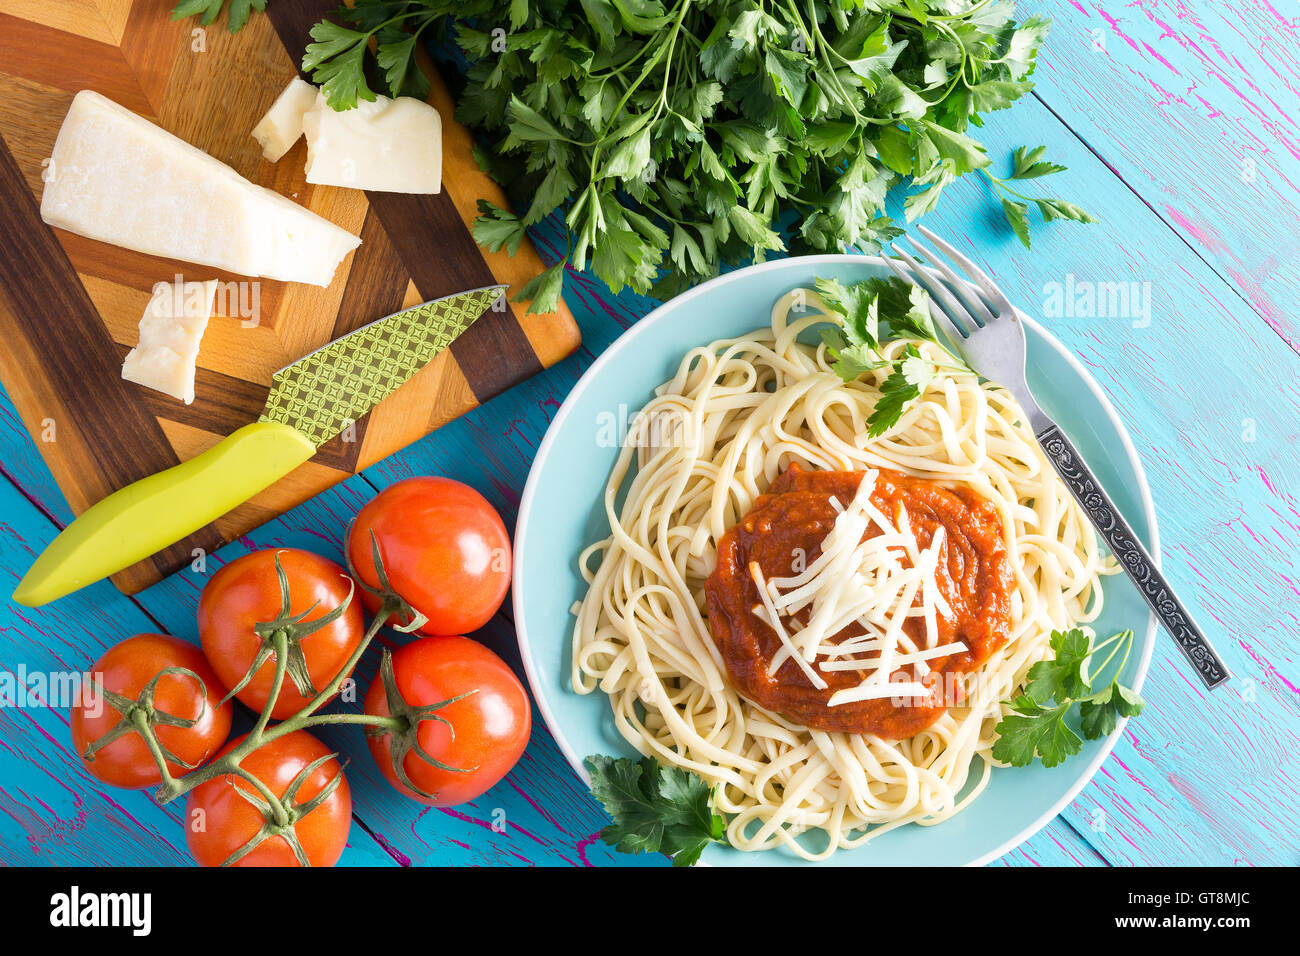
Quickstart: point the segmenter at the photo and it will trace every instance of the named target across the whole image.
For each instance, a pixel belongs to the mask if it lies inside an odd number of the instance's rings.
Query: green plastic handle
[[[210,449],[185,462],[120,489],[89,508],[64,529],[41,554],[14,591],[13,600],[26,606],[39,606],[73,592],[144,559],[196,531],[248,499],[314,456],[316,448],[306,436],[288,425],[274,422],[257,422],[242,427]]]

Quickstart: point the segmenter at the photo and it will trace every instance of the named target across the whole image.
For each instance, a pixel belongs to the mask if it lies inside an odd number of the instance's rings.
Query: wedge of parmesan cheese
[[[250,133],[261,146],[266,159],[277,163],[303,134],[303,116],[317,104],[318,89],[295,75],[267,112]]]
[[[329,107],[324,95],[319,93],[315,107],[301,118],[309,149],[305,176],[308,183],[341,186],[367,190],[419,194],[440,192],[442,157],[442,131],[440,115],[433,106],[412,97],[388,98],[378,94],[373,102],[359,100],[355,108],[338,112]]]
[[[212,313],[214,296],[219,280],[210,280],[205,282],[159,283],[139,325],[139,343],[127,355],[122,368],[122,378],[168,394],[189,404],[193,403],[196,365],[200,342]]]
[[[327,286],[341,260],[360,243],[360,239],[286,198],[246,180],[228,166],[99,94],[85,90],[76,95],[57,137],[42,198],[41,213],[46,224],[147,254],[163,256],[243,274]]]

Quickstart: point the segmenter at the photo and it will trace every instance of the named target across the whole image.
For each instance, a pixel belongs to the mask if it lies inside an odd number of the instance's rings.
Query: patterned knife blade
[[[373,322],[335,340],[276,372],[260,421],[283,423],[299,431],[318,447],[340,433],[417,373],[501,298],[507,286],[497,285],[458,293],[417,305]]]

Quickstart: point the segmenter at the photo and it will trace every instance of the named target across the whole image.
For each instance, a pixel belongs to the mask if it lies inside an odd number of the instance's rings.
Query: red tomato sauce
[[[809,728],[905,739],[933,724],[953,702],[953,675],[973,670],[1009,640],[1012,578],[998,514],[993,504],[971,490],[949,490],[932,481],[881,469],[870,501],[885,514],[895,518],[904,509],[920,549],[929,548],[939,527],[945,528],[935,580],[953,614],[938,614],[938,645],[962,640],[969,650],[926,662],[931,672],[919,679],[912,664],[892,673],[891,680],[919,680],[932,691],[927,698],[880,699],[828,706],[834,692],[861,684],[866,672],[817,670],[829,687],[818,690],[794,661],[786,660],[772,676],[768,666],[782,645],[774,629],[751,612],[762,601],[748,566],[756,561],[766,579],[792,576],[819,556],[821,542],[832,529],[838,511],[829,500],[833,496],[846,507],[856,493],[864,472],[806,471],[794,463],[720,540],[717,567],[705,584],[710,630],[736,689],[755,703]],[[922,647],[925,637],[924,619],[912,618],[904,623],[904,630]],[[865,632],[855,622],[831,638],[835,643]],[[863,539],[881,533],[873,524]],[[866,652],[858,660],[878,656],[878,652]]]

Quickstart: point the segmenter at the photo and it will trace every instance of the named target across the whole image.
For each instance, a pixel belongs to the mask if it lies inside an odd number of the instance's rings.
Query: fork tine
[[[1000,313],[1014,314],[1014,308],[998,287],[978,266],[933,232],[918,223],[917,228],[923,235],[937,246],[963,270],[989,298]]]
[[[976,325],[983,327],[995,320],[996,316],[990,311],[983,297],[970,291],[970,282],[961,278],[947,265],[942,256],[937,255],[925,245],[906,233],[899,238],[905,239],[927,259],[929,265],[938,270],[951,285],[951,290],[973,317]]]
[[[969,312],[962,303],[957,300],[943,282],[935,280],[916,259],[903,249],[895,247],[894,251],[905,261],[919,278],[918,284],[929,293],[932,302],[937,302],[939,311],[959,332],[963,338],[967,338],[981,327],[982,323]]]
[[[919,280],[923,273],[916,260],[901,250],[895,250],[917,274],[915,278],[899,267],[891,257],[883,257],[884,262],[894,275],[903,281],[913,285],[917,285],[928,291],[928,287]],[[948,335],[955,340],[959,339],[964,340],[969,336],[966,330],[943,308],[932,309],[932,315],[937,314],[940,321]],[[965,312],[959,307],[957,311],[958,315],[965,316]],[[935,298],[931,295],[932,304]]]

